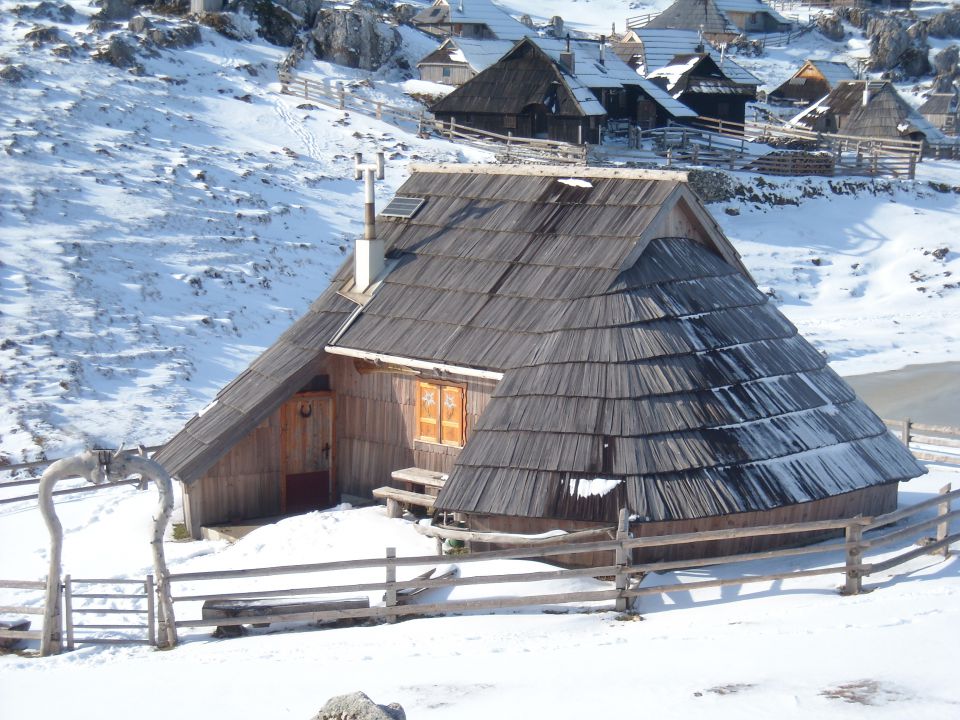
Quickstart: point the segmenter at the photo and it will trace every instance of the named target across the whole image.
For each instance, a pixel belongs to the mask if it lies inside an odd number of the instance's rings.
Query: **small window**
[[[464,409],[464,388],[456,385],[419,381],[417,388],[417,439],[461,448],[464,443],[465,414]]]
[[[443,67],[442,70],[442,76],[445,78],[449,78],[451,75],[451,68],[449,67]]]
[[[503,127],[507,129],[516,129],[517,125],[517,117],[514,115],[505,115],[503,119]]]

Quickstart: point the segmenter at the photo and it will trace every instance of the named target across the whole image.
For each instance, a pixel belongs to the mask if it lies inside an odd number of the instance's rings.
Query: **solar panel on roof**
[[[411,218],[419,209],[424,204],[425,199],[419,198],[396,196],[390,202],[380,213],[383,216],[405,218]]]

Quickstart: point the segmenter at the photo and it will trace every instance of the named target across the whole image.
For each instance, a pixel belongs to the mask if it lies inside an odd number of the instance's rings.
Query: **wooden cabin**
[[[645,25],[643,29],[672,29],[699,32],[712,41],[729,42],[744,34],[755,33],[777,33],[790,31],[792,23],[760,0],[676,0],[673,4],[654,17]]]
[[[816,60],[806,60],[799,70],[767,96],[769,102],[806,107],[826,96],[841,82],[856,80],[856,74],[846,63]]]
[[[929,95],[926,101],[916,111],[935,127],[942,131],[946,135],[955,136],[960,134],[960,94],[955,87],[948,92],[936,92]]]
[[[613,46],[614,52],[626,63],[644,77],[671,64],[677,56],[706,52],[720,68],[726,77],[755,95],[761,81],[738,64],[727,54],[720,51],[706,40],[698,31],[666,29],[635,28],[628,31]]]
[[[373,244],[382,243],[384,255],[363,251],[348,259],[312,307],[172,439],[155,458],[184,483],[184,508],[190,533],[199,538],[203,525],[329,506],[346,494],[368,497],[399,469],[415,467],[448,475],[434,506],[462,517],[469,528],[530,532],[610,526],[625,507],[636,535],[878,514],[896,507],[897,483],[924,472],[911,455],[755,285],[736,252],[680,173],[617,168],[473,165],[412,165],[410,176],[376,220]]]
[[[578,143],[598,143],[603,129],[610,120],[648,127],[663,126],[671,119],[693,118],[696,113],[629,68],[601,43],[523,38],[500,59],[433,105],[430,109],[439,120],[506,135],[549,139]]]
[[[835,133],[870,138],[884,138],[934,142],[943,142],[943,133],[927,120],[902,98],[889,81],[841,81],[827,96],[790,120],[789,124],[818,132]]]
[[[738,123],[745,123],[746,103],[756,99],[756,88],[742,85],[729,78],[708,53],[703,52],[677,56],[666,66],[649,74],[648,79],[658,84],[672,97],[693,110],[700,116]]]
[[[495,39],[515,41],[527,35],[535,35],[534,31],[513,18],[490,0],[435,0],[432,4],[413,17],[410,23],[422,31],[437,37],[461,37],[485,40]]]
[[[513,48],[514,43],[510,41],[492,40],[477,40],[469,38],[447,38],[439,47],[419,61],[417,65],[421,80],[447,85],[458,86],[470,80],[482,71],[494,64]]]

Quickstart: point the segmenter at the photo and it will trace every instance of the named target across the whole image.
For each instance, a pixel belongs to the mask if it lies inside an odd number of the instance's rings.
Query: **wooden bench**
[[[376,498],[386,500],[388,517],[397,518],[402,516],[403,505],[411,505],[423,507],[431,513],[437,496],[414,492],[388,486],[373,489],[372,495]]]
[[[257,628],[270,626],[271,618],[302,615],[307,616],[303,618],[291,617],[290,622],[298,619],[309,620],[309,614],[337,610],[365,609],[370,607],[369,598],[365,596],[333,600],[289,597],[267,598],[253,598],[233,600],[206,600],[202,606],[202,619],[207,620],[230,619],[234,620],[241,619],[249,622],[218,625],[214,633],[214,637],[240,637],[244,632],[242,624],[250,624]]]

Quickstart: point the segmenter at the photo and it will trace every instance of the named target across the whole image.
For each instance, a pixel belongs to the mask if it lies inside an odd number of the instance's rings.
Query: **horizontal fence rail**
[[[452,142],[463,144],[498,153],[499,157],[507,161],[518,161],[522,160],[559,163],[586,164],[586,147],[564,142],[504,135],[469,127],[453,120],[446,122],[440,121],[424,110],[404,108],[365,98],[348,90],[342,83],[334,83],[315,80],[288,72],[280,72],[281,93],[294,95],[344,111],[349,110],[390,123],[404,129],[414,130],[419,134],[428,134],[447,138]]]
[[[195,588],[174,595],[174,602],[234,603],[230,617],[220,615],[176,621],[177,628],[219,627],[228,628],[252,624],[373,619],[391,622],[401,617],[550,605],[593,603],[614,600],[618,610],[628,609],[628,601],[646,595],[829,575],[844,576],[843,593],[860,593],[864,577],[887,571],[924,554],[938,553],[945,555],[950,544],[960,539],[960,533],[950,533],[950,524],[960,513],[949,508],[960,492],[947,486],[935,497],[878,517],[828,520],[770,526],[736,528],[663,536],[629,537],[626,513],[622,512],[616,539],[531,547],[510,548],[455,556],[426,556],[396,557],[393,548],[388,548],[385,557],[310,564],[171,574],[171,584],[248,579],[349,570],[379,570],[382,579],[261,590],[249,589],[200,593]],[[843,539],[812,545],[683,560],[632,563],[632,550],[743,538],[821,532],[843,532]],[[397,579],[397,568],[421,568],[453,563],[459,566],[491,560],[514,559],[534,560],[608,551],[615,562],[592,567],[544,570],[507,574],[460,576],[455,574]],[[838,564],[655,586],[641,587],[643,577],[649,573],[748,563],[752,561],[797,557],[843,552],[844,561]],[[442,588],[541,582],[590,577],[613,583],[593,590],[541,593],[519,596],[501,596],[410,604],[404,595]],[[917,548],[871,563],[864,553],[906,541],[921,531],[936,528],[936,536]],[[362,607],[355,597],[340,608],[332,595],[383,592],[383,603]],[[894,525],[936,506],[937,515],[891,529]],[[284,611],[283,599],[297,599],[297,612]],[[876,533],[864,539],[865,532]]]
[[[917,459],[937,464],[955,465],[960,466],[960,428],[950,426],[916,423],[909,419],[897,420],[882,420],[890,431],[897,435],[910,450]]]

